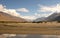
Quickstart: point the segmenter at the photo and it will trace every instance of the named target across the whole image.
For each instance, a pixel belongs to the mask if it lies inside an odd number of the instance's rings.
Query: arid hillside
[[[26,22],[25,19],[18,17],[12,16],[6,13],[2,12],[0,12],[0,21],[4,21],[15,22]]]

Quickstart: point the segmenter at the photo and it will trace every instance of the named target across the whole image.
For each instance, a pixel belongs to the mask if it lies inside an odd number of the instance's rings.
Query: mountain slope
[[[47,21],[60,21],[60,13],[54,12],[56,13],[54,13],[45,19]]]
[[[45,21],[60,21],[60,13],[54,12],[56,13],[51,14],[50,16],[46,17],[37,18],[37,19],[32,22],[36,22]]]
[[[12,21],[17,22],[26,22],[25,19],[18,17],[12,16],[6,13],[2,12],[0,12],[0,21],[10,21],[14,22]]]
[[[41,18],[37,18],[37,19],[33,21],[35,22],[44,21],[46,17],[42,17]]]

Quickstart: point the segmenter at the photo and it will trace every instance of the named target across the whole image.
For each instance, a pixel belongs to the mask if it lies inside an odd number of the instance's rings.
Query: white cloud
[[[0,5],[0,11],[3,11],[4,9],[4,7],[1,3]]]
[[[42,13],[43,14],[38,14],[38,15],[47,17],[52,14],[56,12],[59,13],[60,11],[60,4],[55,5],[49,6],[39,5],[39,9],[37,11]],[[45,15],[45,13],[46,13],[46,14]]]
[[[20,17],[20,14],[15,11],[17,10],[13,9],[4,9],[4,11],[2,11],[13,16]]]
[[[17,11],[22,12],[29,12],[29,10],[25,8],[20,8],[18,9],[17,10]]]
[[[60,12],[60,4],[56,4],[58,5],[50,6],[46,6],[40,5],[40,7],[38,11],[43,12]]]
[[[22,18],[32,20],[33,20],[37,18],[33,15],[34,16],[22,16]]]
[[[0,5],[0,11],[4,11],[2,12],[9,14],[13,16],[20,17],[20,14],[17,13],[15,9],[7,9],[5,5],[4,7],[1,3]]]
[[[37,18],[42,17],[47,17],[51,14],[39,14],[35,13],[35,16],[37,16]]]
[[[9,14],[13,16],[20,17],[26,19],[32,20],[36,18],[35,16],[23,16],[19,14],[21,13],[17,13],[17,11],[24,12],[28,12],[30,11],[25,8],[21,8],[17,10],[15,9],[7,9],[5,5],[4,7],[1,3],[0,7],[0,11],[4,11],[2,12]]]
[[[18,13],[17,12],[17,11],[24,12],[28,12],[30,11],[25,8],[21,8],[16,10],[17,9],[7,9],[5,5],[4,7],[1,3],[0,5],[0,11],[4,11],[2,12],[12,15],[13,16],[20,17],[22,16]]]

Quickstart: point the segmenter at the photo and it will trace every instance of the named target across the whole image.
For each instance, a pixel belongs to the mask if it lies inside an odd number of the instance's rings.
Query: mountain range
[[[46,17],[40,17],[42,18],[38,18],[33,21],[33,22],[37,22],[42,21],[46,19]]]
[[[47,16],[46,21],[60,21],[60,13],[54,12],[56,13],[54,13],[48,17]]]
[[[26,20],[20,17],[16,17],[6,13],[0,11],[0,21],[4,21],[13,22],[28,22]]]
[[[51,14],[50,16],[46,17],[36,18],[38,19],[34,20],[34,22],[45,21],[60,21],[60,13],[54,12],[56,13]]]
[[[4,21],[11,22],[32,22],[32,21],[27,20],[23,18],[14,16],[11,15],[0,11],[0,21]],[[33,22],[37,22],[42,21],[60,21],[60,13],[54,12],[56,13],[54,13],[47,17],[43,17],[35,19]]]

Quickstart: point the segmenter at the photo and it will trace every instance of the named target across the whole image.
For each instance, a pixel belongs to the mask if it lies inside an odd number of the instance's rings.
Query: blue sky
[[[6,6],[6,9],[16,9],[17,10],[17,9],[25,8],[25,10],[29,10],[27,12],[23,12],[20,10],[16,12],[25,17],[27,16],[28,17],[28,16],[33,16],[32,19],[33,17],[37,17],[37,16],[39,17],[39,16],[41,17],[41,16],[44,16],[44,14],[46,13],[46,14],[49,14],[50,13],[50,9],[49,12],[42,12],[40,11],[45,6],[47,7],[47,6],[50,7],[50,6],[53,6],[56,7],[57,4],[60,4],[60,0],[0,0],[0,4],[2,4],[2,5]],[[38,9],[39,11],[37,11]],[[43,9],[43,10],[45,10]],[[41,8],[41,9],[40,8]],[[39,9],[40,9],[40,10]]]

